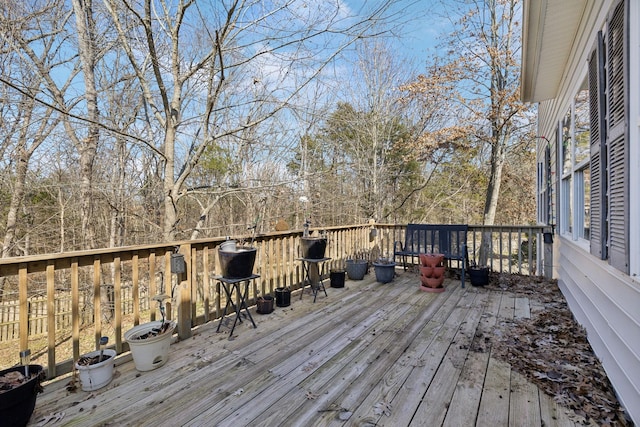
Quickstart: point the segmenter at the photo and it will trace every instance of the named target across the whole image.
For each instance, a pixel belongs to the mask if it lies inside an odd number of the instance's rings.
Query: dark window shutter
[[[605,114],[606,108],[604,91],[605,87],[604,57],[604,47],[602,32],[598,32],[596,49],[589,55],[588,70],[588,79],[590,103],[590,162],[591,180],[590,187],[591,191],[590,202],[590,253],[602,259],[607,259],[607,250],[606,246],[607,240],[606,215],[607,202],[606,197],[607,192],[605,170],[606,172],[606,147]]]
[[[629,251],[628,240],[629,232],[628,181],[628,102],[627,87],[628,75],[627,56],[628,48],[626,2],[621,0],[614,9],[610,17],[607,35],[607,113],[608,190],[609,220],[608,226],[609,238],[609,259],[612,266],[624,272],[629,274]]]
[[[545,150],[545,159],[544,163],[545,171],[544,175],[545,179],[545,193],[546,197],[545,202],[545,210],[546,214],[545,219],[545,224],[550,225],[554,223],[552,204],[553,200],[552,201],[553,184],[552,180],[551,153],[551,149],[550,144],[548,141]]]

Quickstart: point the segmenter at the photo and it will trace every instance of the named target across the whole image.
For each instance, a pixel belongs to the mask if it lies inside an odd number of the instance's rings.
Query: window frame
[[[590,234],[588,224],[590,225],[589,207],[585,204],[590,199],[590,195],[585,194],[586,189],[590,188],[590,182],[585,181],[585,174],[590,178],[590,144],[586,145],[586,156],[577,163],[578,135],[576,131],[577,116],[589,118],[589,90],[586,69],[585,74],[562,119],[557,126],[561,141],[558,148],[558,155],[561,160],[559,165],[560,179],[560,234],[578,243],[588,251]],[[588,119],[580,128],[589,127]],[[586,108],[586,113],[577,109]]]

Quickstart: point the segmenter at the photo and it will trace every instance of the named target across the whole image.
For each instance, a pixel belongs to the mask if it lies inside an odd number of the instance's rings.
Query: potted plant
[[[286,307],[290,305],[291,297],[291,291],[289,287],[279,287],[275,289],[276,306],[281,307]]]
[[[420,262],[422,266],[434,267],[441,266],[441,264],[444,260],[444,254],[421,253],[419,256]]]
[[[270,295],[266,295],[264,296],[259,296],[256,300],[256,309],[257,313],[262,314],[268,314],[274,311],[274,298]]]
[[[368,262],[364,259],[346,259],[346,274],[350,280],[362,280],[367,272],[368,268]]]
[[[376,276],[376,280],[381,283],[388,283],[392,281],[395,275],[395,269],[396,263],[392,260],[388,258],[380,258],[375,262],[373,262],[374,270]]]
[[[445,289],[443,285],[444,279],[444,275],[446,268],[443,264],[444,258],[444,254],[431,254],[419,253],[420,263],[419,269],[420,273],[420,290],[427,292],[443,292]]]
[[[75,368],[78,372],[81,385],[83,391],[93,391],[101,388],[107,385],[111,382],[113,376],[115,363],[116,351],[112,349],[105,349],[109,337],[101,337],[100,342],[100,349],[81,356],[75,364]]]
[[[253,269],[256,257],[257,248],[250,246],[237,246],[235,243],[225,242],[218,248],[218,256],[221,268],[222,276],[229,279],[238,279],[251,277],[253,273]]]
[[[0,424],[4,426],[26,426],[35,408],[37,394],[43,391],[41,383],[45,378],[45,374],[41,365],[35,365],[29,364],[30,354],[30,350],[25,350],[20,353],[21,365],[16,366],[0,371]]]
[[[170,298],[166,295],[158,295],[152,299],[158,301],[162,317],[162,321],[155,321],[136,326],[125,333],[124,336],[129,345],[136,369],[139,371],[149,371],[160,367],[164,365],[168,359],[168,352],[176,322],[174,321],[165,320],[165,310],[164,301]]]
[[[474,286],[483,286],[488,285],[489,281],[489,266],[480,266],[473,264],[467,270],[471,284]]]
[[[343,288],[345,284],[345,280],[346,272],[344,269],[331,269],[330,272],[330,286],[333,288]]]

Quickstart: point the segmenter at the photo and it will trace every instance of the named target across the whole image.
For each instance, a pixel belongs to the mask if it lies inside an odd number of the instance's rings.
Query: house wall
[[[626,274],[590,254],[588,241],[576,239],[568,234],[556,234],[553,265],[560,287],[576,319],[586,328],[591,345],[600,359],[622,403],[636,424],[640,424],[640,28],[635,23],[640,22],[640,1],[629,0],[630,39],[629,84],[630,99],[629,104],[629,176],[630,184],[629,188],[630,224],[629,228],[630,274]],[[585,16],[564,73],[561,85],[557,90],[557,98],[539,103],[538,135],[545,135],[552,144],[552,169],[558,175],[559,142],[555,137],[559,123],[569,107],[573,96],[587,72],[587,58],[594,46],[597,31],[603,28],[608,13],[615,1],[606,0],[602,2],[595,1]],[[553,193],[559,216],[560,196],[559,179],[553,176]],[[543,159],[546,140],[538,139],[538,160]]]
[[[598,260],[577,244],[561,237],[558,243],[559,260],[558,261],[559,285],[576,320],[587,329],[589,341],[596,354],[601,360],[621,402],[637,425],[640,420],[640,311],[640,283],[611,266],[605,261]]]

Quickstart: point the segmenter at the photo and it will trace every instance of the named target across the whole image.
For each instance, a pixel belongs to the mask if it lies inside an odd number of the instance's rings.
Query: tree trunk
[[[178,219],[177,216],[177,204],[179,187],[175,184],[175,129],[171,124],[167,124],[164,143],[165,164],[164,171],[164,215],[163,236],[165,241],[170,242],[176,240]],[[172,122],[171,118],[167,116],[167,122]]]
[[[502,178],[502,173],[505,160],[504,154],[501,145],[496,144],[493,148],[494,153],[492,153],[490,172],[485,201],[485,205],[483,215],[483,225],[494,225]],[[484,232],[482,235],[479,257],[479,265],[483,266],[487,266],[491,248],[491,232]]]
[[[24,195],[24,185],[28,169],[28,164],[30,155],[25,150],[19,149],[20,153],[18,157],[15,176],[15,181],[7,215],[6,228],[2,252],[2,258],[6,258],[12,256],[13,248],[15,242],[18,212],[22,203]]]
[[[93,193],[93,168],[99,140],[99,114],[96,84],[95,68],[97,59],[95,41],[96,31],[91,0],[72,0],[78,34],[78,51],[84,79],[85,99],[87,111],[88,124],[86,137],[79,141],[80,166],[81,176],[80,190],[81,204],[81,230],[84,241],[85,248],[95,248],[95,234],[92,209],[93,205],[92,197]]]

